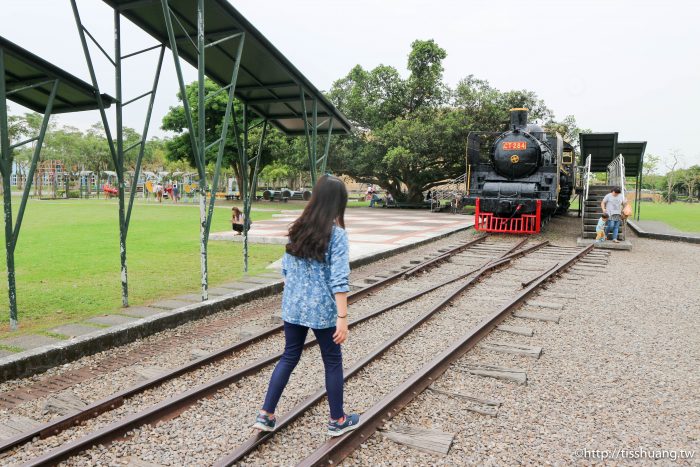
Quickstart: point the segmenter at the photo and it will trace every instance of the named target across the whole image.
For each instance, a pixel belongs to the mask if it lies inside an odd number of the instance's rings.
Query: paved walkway
[[[67,324],[51,329],[49,333],[21,335],[0,339],[0,378],[11,375],[29,362],[33,365],[48,366],[71,360],[67,356],[57,360],[51,360],[63,353],[87,354],[96,352],[96,348],[124,343],[135,338],[130,336],[145,335],[170,326],[173,321],[182,322],[204,315],[203,307],[213,306],[218,308],[253,299],[261,294],[273,293],[282,283],[279,268],[280,260],[270,266],[273,271],[247,277],[209,289],[210,301],[202,302],[198,293],[181,295],[144,306],[129,307],[113,314],[93,317],[82,322]],[[346,211],[346,226],[350,240],[350,261],[354,262],[464,229],[473,225],[473,216],[455,215],[417,210],[398,210],[379,208],[351,208]],[[271,220],[257,221],[252,225],[250,240],[254,243],[286,243],[287,227],[302,212],[297,210],[275,215]],[[234,236],[232,232],[211,233],[211,240],[241,241],[242,237]]]
[[[442,213],[433,213],[423,210],[404,210],[380,208],[351,208],[346,210],[345,222],[350,242],[350,261],[377,253],[388,251],[453,232],[473,225],[473,216],[457,215]],[[273,215],[272,219],[255,222],[251,227],[248,240],[252,243],[266,243],[287,244],[287,228],[301,213],[301,211],[287,211],[281,214]],[[210,235],[210,240],[242,242],[243,237],[231,231],[215,232]]]

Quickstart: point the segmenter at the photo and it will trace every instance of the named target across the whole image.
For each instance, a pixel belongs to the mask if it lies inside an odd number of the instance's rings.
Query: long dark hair
[[[345,228],[344,216],[348,195],[345,185],[339,178],[325,174],[317,182],[313,189],[311,199],[299,218],[292,224],[289,230],[289,242],[286,246],[287,253],[302,258],[324,261],[334,221],[342,228]]]

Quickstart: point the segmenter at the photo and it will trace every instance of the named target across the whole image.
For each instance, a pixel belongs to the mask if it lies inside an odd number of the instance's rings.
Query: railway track
[[[393,310],[422,299],[452,286],[453,290],[437,299],[433,297],[428,311],[416,313],[398,333],[390,334],[381,347],[359,359],[346,371],[346,380],[364,371],[391,349],[452,304],[465,290],[475,288],[481,281],[523,257],[538,252],[538,258],[534,265],[520,264],[521,270],[539,274],[529,280],[529,285],[507,306],[500,310],[501,318],[550,278],[560,273],[588,251],[577,252],[573,257],[562,262],[562,251],[548,246],[546,241],[523,247],[524,241],[510,246],[483,243],[483,237],[446,251],[411,268],[393,273],[353,294],[356,300],[367,297],[405,277],[413,276],[432,267],[445,268],[440,263],[453,264],[452,273],[447,280],[443,280],[421,290],[407,295],[356,320],[351,326],[361,326]],[[116,439],[129,438],[142,427],[151,423],[171,421],[194,411],[188,409],[208,399],[217,398],[221,390],[230,391],[232,386],[246,378],[260,375],[264,368],[271,367],[281,354],[273,354],[236,369],[206,383],[153,405],[142,411],[130,415],[28,461],[26,465],[49,465],[71,457],[96,445],[104,445]],[[280,330],[273,328],[224,350],[172,371],[169,375],[158,378],[94,404],[90,409],[54,422],[33,433],[28,433],[3,445],[5,449],[16,448],[36,436],[51,437],[72,426],[78,425],[99,416],[101,411],[114,409],[138,391],[142,392],[201,367],[226,358],[231,353],[265,339]],[[243,460],[257,447],[266,443],[272,435],[256,435],[239,444],[235,451],[219,460],[220,466]],[[302,399],[292,411],[280,418],[277,433],[318,403],[325,393],[322,389]],[[357,431],[367,436],[367,430],[374,424],[371,409]],[[340,454],[329,451],[319,457],[324,460],[333,459]],[[542,272],[542,264],[551,263],[554,259],[558,262]],[[347,447],[340,451],[344,457],[349,452]],[[310,340],[306,346],[315,345]]]
[[[473,348],[531,296],[535,291],[552,278],[566,270],[579,259],[587,254],[593,249],[592,245],[561,261],[529,280],[522,283],[523,291],[497,308],[495,312],[488,314],[475,326],[470,329],[441,353],[414,373],[393,391],[382,398],[363,414],[363,420],[358,429],[342,437],[327,441],[297,464],[301,466],[312,466],[338,463],[344,459],[420,394],[427,389],[448,369],[465,354]],[[217,465],[232,465],[231,457],[221,458]]]
[[[166,374],[157,377],[120,392],[106,399],[94,403],[80,412],[58,419],[5,441],[0,447],[0,451],[7,451],[18,447],[32,439],[52,437],[71,427],[78,426],[97,417],[104,412],[118,408],[128,399],[203,367],[228,358],[232,354],[240,351],[280,331],[281,325],[272,329],[268,329],[232,346],[170,371]],[[480,237],[452,248],[440,250],[436,255],[411,266],[407,266],[351,294],[350,302],[355,302],[386,287],[397,280],[413,276],[422,271],[435,266],[451,257],[484,241],[485,237]],[[383,313],[407,301],[415,299],[437,288],[433,287],[366,315],[351,325],[355,326]],[[234,379],[240,378],[276,360],[280,355],[274,355],[241,369],[230,376]]]
[[[37,399],[55,394],[91,379],[102,377],[122,368],[138,363],[146,358],[166,352],[186,344],[194,339],[207,337],[221,331],[224,328],[237,325],[241,318],[241,313],[224,319],[219,319],[212,323],[200,324],[193,330],[185,335],[175,335],[166,340],[128,351],[103,359],[98,364],[61,372],[61,375],[52,375],[36,378],[28,385],[0,392],[0,409],[10,410]],[[400,278],[405,278],[434,266],[452,255],[484,240],[485,236],[450,248],[445,248],[422,260],[414,260],[414,264],[404,265],[390,275],[384,275],[350,294],[348,303],[354,303],[368,294],[387,286]],[[280,329],[281,327],[269,329],[270,333],[257,333],[250,339],[246,338],[243,347]],[[262,313],[260,309],[246,311],[242,314],[249,317]],[[211,355],[201,361],[206,364],[215,356]],[[5,449],[6,443],[0,443],[0,452]],[[242,346],[231,346],[230,350],[235,350]]]

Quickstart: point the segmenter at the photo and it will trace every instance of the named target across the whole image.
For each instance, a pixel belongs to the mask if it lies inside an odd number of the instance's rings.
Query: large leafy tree
[[[191,147],[190,138],[183,106],[172,107],[162,121],[162,129],[176,132],[176,136],[165,142],[166,157],[171,161],[186,160],[192,167],[196,167]],[[259,167],[263,168],[273,160],[283,160],[292,169],[300,158],[296,152],[297,145],[293,139],[287,137],[272,127],[268,127]],[[234,103],[236,119],[229,124],[229,133],[226,138],[222,163],[223,173],[231,170],[240,187],[242,183],[242,174],[238,151],[233,131],[232,124],[237,124],[242,140],[242,105],[237,99]],[[221,92],[205,101],[205,132],[207,141],[211,143],[220,137],[228,96],[226,92]],[[258,125],[249,131],[249,143],[246,148],[248,157],[251,158],[257,154],[259,140],[262,130]],[[198,113],[197,83],[193,82],[186,87],[186,95],[194,117]],[[215,162],[219,145],[208,150],[205,156],[207,167]],[[221,89],[215,82],[206,79],[205,85],[206,95],[212,95]],[[249,122],[255,123],[259,121],[254,115],[248,114]],[[178,99],[182,102],[182,95],[178,92]],[[196,132],[197,120],[193,117]],[[291,153],[294,157],[289,157]]]
[[[507,128],[510,107],[529,107],[531,120],[544,122],[553,120],[552,113],[535,93],[525,90],[502,92],[490,86],[488,82],[471,76],[462,79],[453,91],[444,83],[442,62],[448,54],[432,40],[417,40],[412,43],[407,62],[408,76],[404,80],[396,69],[383,65],[367,71],[358,64],[344,77],[335,82],[329,94],[330,98],[353,123],[355,128],[351,137],[335,142],[331,167],[334,171],[349,175],[362,182],[378,184],[389,191],[395,198],[420,201],[424,192],[464,173],[466,164],[465,155],[467,136],[470,131],[502,131]]]
[[[404,80],[395,68],[383,65],[368,71],[357,64],[347,76],[335,82],[328,96],[355,125],[353,136],[336,141],[330,166],[334,171],[349,175],[363,182],[379,184],[399,199],[406,197],[415,200],[422,197],[422,191],[456,175],[454,168],[460,166],[461,151],[454,146],[450,137],[460,128],[460,116],[453,110],[445,107],[450,95],[449,89],[444,85],[442,61],[447,53],[432,40],[423,41],[418,40],[413,42],[407,65],[411,74]],[[403,186],[408,188],[406,196],[402,191]]]

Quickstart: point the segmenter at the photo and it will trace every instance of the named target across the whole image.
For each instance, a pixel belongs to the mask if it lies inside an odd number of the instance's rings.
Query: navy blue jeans
[[[273,371],[264,404],[262,409],[269,413],[274,413],[283,391],[287,384],[291,374],[300,359],[309,328],[304,326],[284,322],[285,342],[285,347],[283,355]],[[315,335],[319,345],[325,369],[325,382],[330,410],[331,419],[338,419],[344,417],[343,404],[343,372],[341,346],[333,342],[332,336],[336,331],[336,327],[323,329],[312,329]]]
[[[610,220],[609,220],[606,227],[606,238],[612,231],[612,240],[617,240],[621,221],[617,220],[618,221]]]

